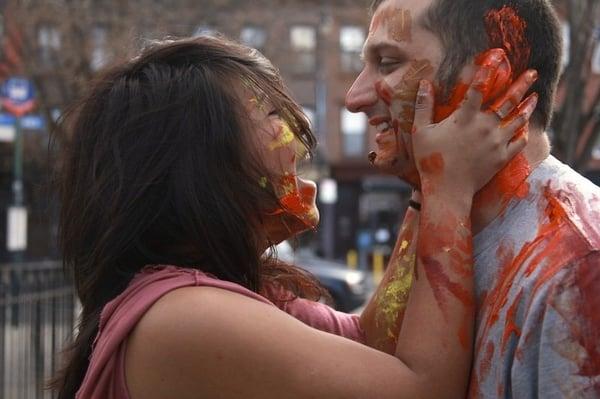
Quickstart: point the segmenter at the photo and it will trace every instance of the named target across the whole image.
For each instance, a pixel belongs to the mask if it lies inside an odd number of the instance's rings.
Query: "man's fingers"
[[[433,123],[434,103],[434,94],[432,86],[430,82],[426,80],[421,80],[420,82],[416,100],[414,122],[413,127],[413,131],[432,124]]]
[[[528,90],[534,84],[538,77],[537,71],[533,70],[528,70],[519,77],[510,87],[507,92],[492,104],[489,108],[493,111],[502,119],[507,117],[521,101]]]

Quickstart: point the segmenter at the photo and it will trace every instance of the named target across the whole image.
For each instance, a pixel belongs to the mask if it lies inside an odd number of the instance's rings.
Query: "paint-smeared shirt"
[[[143,315],[156,301],[169,292],[179,288],[195,286],[207,286],[228,290],[254,299],[271,306],[276,306],[264,297],[253,292],[237,284],[220,280],[194,269],[181,268],[173,266],[155,266],[147,267],[135,276],[125,291],[106,305],[102,311],[98,334],[95,339],[89,366],[82,384],[76,395],[76,399],[129,399],[125,376],[125,358],[127,338]],[[298,298],[278,305],[281,309],[299,320],[315,328],[364,343],[364,334],[359,324],[359,317],[335,311],[326,305]]]
[[[528,185],[528,195],[523,199],[514,200],[502,214],[474,238],[475,258],[475,285],[478,309],[476,323],[475,355],[469,397],[477,398],[600,398],[600,188],[596,186],[551,156],[535,169],[524,184]]]

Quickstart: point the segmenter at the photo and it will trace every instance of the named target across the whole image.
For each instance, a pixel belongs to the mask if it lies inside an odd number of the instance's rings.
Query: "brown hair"
[[[66,353],[66,365],[53,383],[61,399],[73,398],[85,375],[103,307],[125,289],[134,275],[147,265],[166,264],[199,269],[257,292],[268,293],[264,286],[275,283],[297,295],[316,300],[324,293],[313,277],[298,269],[262,255],[266,235],[263,216],[266,209],[276,209],[278,202],[273,190],[266,190],[258,184],[261,177],[270,175],[249,144],[254,129],[236,89],[242,85],[269,102],[289,124],[300,142],[310,150],[315,146],[315,139],[300,108],[289,96],[277,70],[258,52],[222,38],[200,37],[152,44],[134,59],[107,70],[92,84],[88,95],[68,113],[63,122],[71,136],[64,146],[57,181],[61,204],[59,235],[65,269],[73,274],[82,309],[78,335]]]
[[[555,92],[559,77],[562,46],[559,23],[553,8],[548,0],[432,0],[432,4],[425,14],[424,26],[439,37],[445,50],[445,54],[439,69],[437,79],[444,89],[444,94],[447,95],[450,88],[454,86],[462,67],[473,57],[489,48],[490,44],[486,30],[485,17],[490,11],[501,9],[505,6],[512,7],[526,24],[526,38],[532,50],[527,68],[538,70],[539,79],[531,89],[539,94],[539,100],[532,121],[545,129],[549,126],[551,119]],[[386,0],[374,0],[371,5],[372,14]]]

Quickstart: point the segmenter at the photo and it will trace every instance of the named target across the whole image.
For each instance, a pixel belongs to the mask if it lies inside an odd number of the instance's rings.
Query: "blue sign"
[[[4,84],[2,91],[2,96],[8,99],[16,104],[25,103],[33,99],[35,95],[33,85],[30,81],[24,78],[14,77],[7,80]]]
[[[23,129],[34,130],[42,130],[44,127],[44,119],[42,116],[38,115],[26,115],[21,118],[21,126]]]
[[[13,115],[5,113],[0,113],[0,125],[8,125],[13,126],[15,123],[15,119],[16,119]]]

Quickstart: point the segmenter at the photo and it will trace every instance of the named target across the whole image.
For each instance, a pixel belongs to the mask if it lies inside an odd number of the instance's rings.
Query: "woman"
[[[470,267],[470,206],[473,194],[491,178],[497,169],[523,148],[526,138],[510,140],[529,114],[500,129],[498,119],[482,113],[479,89],[486,74],[477,74],[464,105],[444,123],[432,125],[433,92],[430,85],[423,81],[417,101],[413,149],[421,177],[423,197],[417,276],[413,289],[394,357],[367,346],[357,316],[341,314],[315,301],[323,294],[314,280],[299,270],[263,256],[266,248],[318,223],[314,183],[297,178],[296,167],[316,143],[299,106],[287,95],[277,71],[258,53],[220,38],[198,38],[158,44],[147,49],[138,57],[105,73],[91,88],[89,96],[66,118],[71,137],[65,148],[60,178],[61,210],[60,235],[65,265],[73,273],[83,309],[78,336],[67,354],[67,365],[54,384],[61,398],[117,398],[372,398],[459,397],[465,393],[472,346],[447,345],[449,332],[455,328],[472,340],[473,309],[462,300],[450,300],[442,307],[437,304],[430,274],[449,275],[472,303],[472,275],[452,271],[453,246],[465,249],[465,267]],[[461,147],[477,139],[482,144],[465,155]]]

